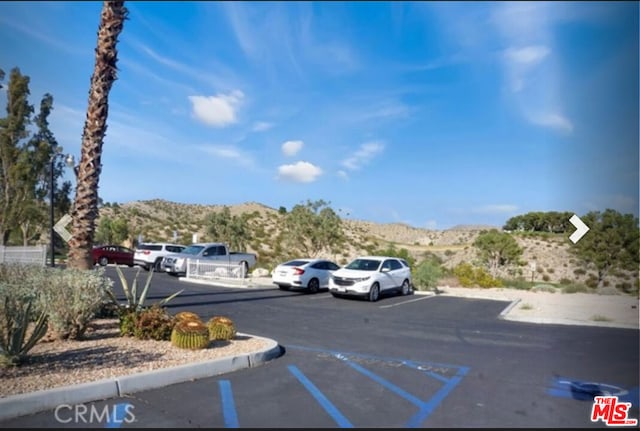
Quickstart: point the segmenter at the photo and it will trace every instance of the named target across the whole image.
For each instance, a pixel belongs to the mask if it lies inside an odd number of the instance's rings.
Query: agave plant
[[[34,317],[32,308],[35,302],[31,299],[27,300],[26,304],[11,298],[5,297],[3,307],[3,314],[6,313],[3,317],[0,326],[2,330],[0,334],[0,366],[5,367],[19,365],[23,360],[27,354],[46,333],[48,328],[48,318],[46,312],[43,311],[39,312],[31,333],[27,338],[27,328],[29,327],[30,319]]]
[[[140,272],[140,267],[138,270],[130,287],[127,280],[119,267],[115,266],[118,273],[126,299],[126,304],[118,306],[129,312],[137,312],[142,310],[148,293],[153,274],[153,270],[149,272],[144,286],[139,296],[138,293],[138,276]],[[156,303],[160,308],[180,294],[185,289],[182,289]],[[120,304],[113,291],[109,290],[108,292],[111,298],[116,304]]]

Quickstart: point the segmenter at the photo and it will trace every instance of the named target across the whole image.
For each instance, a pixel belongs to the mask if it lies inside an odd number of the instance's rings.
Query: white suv
[[[399,291],[403,296],[412,293],[412,285],[411,270],[408,264],[404,259],[385,256],[365,256],[357,258],[344,267],[334,272],[329,281],[329,290],[334,297],[349,295],[365,297],[370,301],[377,301],[382,292]]]
[[[173,253],[179,253],[187,247],[183,245],[166,243],[142,243],[137,246],[134,255],[134,265],[138,265],[142,267],[146,270],[150,270],[152,267],[155,271],[159,271],[162,260],[166,255]]]

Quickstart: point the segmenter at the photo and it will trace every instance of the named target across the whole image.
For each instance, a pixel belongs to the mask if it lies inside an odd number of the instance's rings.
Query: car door
[[[380,287],[381,291],[384,290],[391,289],[395,287],[394,283],[395,283],[393,276],[392,264],[393,260],[392,259],[388,259],[383,262],[380,268],[380,274],[381,272],[380,281]]]
[[[391,262],[391,269],[390,274],[393,281],[393,287],[401,287],[402,283],[406,277],[406,271],[404,266],[397,260],[393,259]]]
[[[330,263],[326,261],[320,261],[310,266],[315,270],[314,273],[319,279],[319,284],[321,288],[328,288],[330,273],[328,265]]]

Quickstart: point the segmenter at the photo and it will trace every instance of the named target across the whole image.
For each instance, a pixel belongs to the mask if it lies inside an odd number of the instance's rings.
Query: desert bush
[[[549,284],[538,284],[534,286],[533,286],[531,290],[531,291],[538,292],[542,292],[555,293],[559,290],[554,286]]]
[[[507,279],[500,278],[499,280],[503,286],[520,290],[529,290],[536,284],[523,278]]]
[[[133,335],[137,338],[142,340],[146,340],[150,339],[160,341],[166,341],[170,340],[172,331],[175,321],[173,317],[167,313],[166,309],[156,304],[135,314],[135,327]]]
[[[435,288],[439,280],[443,274],[443,271],[441,265],[432,259],[421,261],[413,270],[412,278],[415,287],[419,290],[426,290]]]
[[[565,278],[561,278],[559,282],[562,285],[568,285],[572,283],[573,282],[569,279]]]
[[[39,290],[33,282],[38,280],[38,276],[44,273],[44,268],[15,264],[0,264],[0,366],[15,366],[21,363],[36,343],[46,334],[48,327],[48,319],[46,311],[38,306],[39,300]]]
[[[501,281],[494,278],[482,268],[473,266],[467,263],[460,263],[454,268],[453,273],[459,280],[461,285],[465,287],[479,286],[484,288],[495,287],[501,287],[502,285]]]
[[[78,339],[82,338],[90,322],[105,305],[109,298],[108,294],[113,283],[109,278],[104,275],[104,269],[100,268],[93,271],[74,269],[48,268],[46,282],[42,286],[42,293],[39,298],[41,302],[41,308],[47,310],[51,327],[58,338],[63,339]]]
[[[117,265],[116,270],[119,276],[126,301],[125,305],[120,303],[112,289],[109,289],[107,292],[113,301],[121,307],[121,312],[125,313],[129,311],[138,311],[142,310],[148,293],[152,277],[154,273],[153,271],[149,271],[145,285],[139,296],[137,291],[138,283],[138,276],[142,268],[139,268],[130,287],[129,284],[121,270]],[[184,288],[179,291],[174,293],[158,302],[156,305],[163,306],[178,295],[183,292]]]
[[[578,268],[573,271],[574,275],[579,276],[584,275],[588,272],[584,269],[582,268]]]
[[[566,294],[577,293],[586,293],[590,291],[590,290],[586,285],[579,283],[573,283],[562,287],[562,293]]]
[[[546,274],[545,273],[542,277],[543,281],[547,282],[550,281],[550,276]]]

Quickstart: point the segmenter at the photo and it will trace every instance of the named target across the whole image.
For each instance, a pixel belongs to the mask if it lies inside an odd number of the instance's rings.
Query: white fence
[[[47,246],[28,246],[24,247],[12,246],[0,246],[0,263],[19,263],[40,265],[44,266],[46,265],[47,251]]]
[[[246,278],[245,268],[242,264],[224,263],[206,260],[192,259],[187,259],[186,266],[186,279],[209,280],[238,280],[244,282]]]

